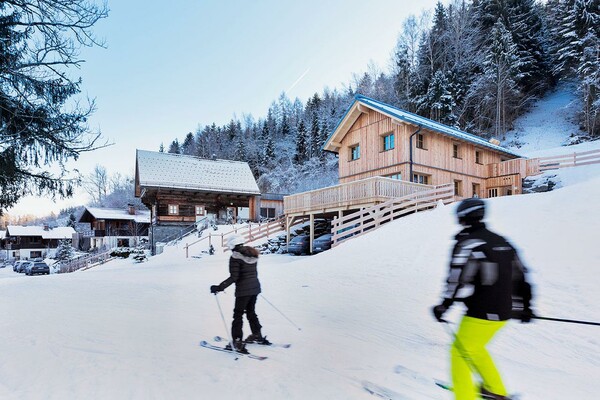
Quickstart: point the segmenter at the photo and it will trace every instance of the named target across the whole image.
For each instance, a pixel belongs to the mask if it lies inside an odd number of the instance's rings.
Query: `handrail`
[[[387,201],[358,211],[340,218],[337,218],[332,221],[332,246],[336,246],[342,241],[377,228],[383,224],[406,214],[434,207],[438,201],[451,202],[454,198],[454,186],[451,182],[450,184],[439,185],[427,191],[414,193]]]

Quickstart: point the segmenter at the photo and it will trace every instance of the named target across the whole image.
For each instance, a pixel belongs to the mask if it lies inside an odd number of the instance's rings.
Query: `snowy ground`
[[[431,316],[430,307],[438,302],[447,268],[452,236],[458,231],[451,205],[407,217],[311,258],[267,254],[258,261],[264,297],[256,305],[265,333],[273,342],[292,342],[291,349],[259,347],[252,351],[270,358],[264,362],[243,358],[235,361],[231,355],[198,347],[199,340],[228,335],[209,287],[227,277],[227,255],[217,246],[217,255],[186,258],[183,246],[166,248],[164,253],[138,265],[129,260],[114,261],[92,269],[69,274],[28,277],[0,268],[0,355],[0,399],[372,399],[359,383],[365,379],[388,387],[410,399],[451,399],[450,395],[433,385],[433,378],[448,379],[449,334]],[[534,306],[538,315],[600,322],[600,288],[598,235],[600,222],[600,164],[558,171],[563,187],[548,193],[489,199],[489,226],[514,241],[531,271],[536,296]],[[596,399],[600,390],[600,327],[541,321],[526,325],[511,321],[490,346],[510,390],[520,392],[524,399]],[[229,325],[233,303],[233,288],[218,296]],[[280,315],[265,299],[287,315],[301,331]],[[456,308],[448,317],[456,322],[462,310]],[[562,154],[566,148],[555,148],[548,153]],[[585,144],[590,148],[600,148],[600,142]],[[192,252],[198,256],[204,248],[199,247]]]

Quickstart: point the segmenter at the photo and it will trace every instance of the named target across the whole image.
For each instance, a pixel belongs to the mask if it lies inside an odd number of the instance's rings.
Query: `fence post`
[[[576,165],[577,161],[577,154],[575,151],[573,154],[573,162],[575,167],[577,164]]]
[[[221,237],[221,247],[224,247],[224,235],[222,232]]]
[[[189,258],[189,245],[186,241],[185,251],[186,249],[186,258]]]

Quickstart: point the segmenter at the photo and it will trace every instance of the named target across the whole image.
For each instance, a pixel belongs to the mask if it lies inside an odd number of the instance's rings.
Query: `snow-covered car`
[[[27,264],[31,262],[27,260],[20,260],[16,262],[14,267],[13,268],[14,271],[19,273],[23,273]]]
[[[325,234],[320,236],[313,241],[313,253],[317,253],[331,249],[332,240],[332,234],[328,233],[330,234]]]
[[[50,274],[50,270],[48,265],[44,262],[43,261],[40,261],[36,262],[31,262],[25,266],[25,274],[27,275],[44,274]]]
[[[298,235],[290,240],[288,244],[288,253],[297,255],[308,254],[310,247],[310,239],[308,235]]]

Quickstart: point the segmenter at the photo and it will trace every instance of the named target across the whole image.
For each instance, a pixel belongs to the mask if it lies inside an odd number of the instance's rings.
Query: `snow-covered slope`
[[[265,333],[273,342],[292,342],[291,349],[252,347],[253,352],[270,357],[262,362],[200,348],[198,342],[216,335],[227,336],[215,297],[209,293],[209,286],[226,278],[228,254],[217,249],[217,255],[186,259],[183,247],[171,247],[142,265],[126,260],[71,274],[28,277],[0,268],[0,327],[0,399],[373,399],[359,384],[362,379],[382,384],[412,399],[451,399],[450,394],[433,386],[433,378],[448,379],[450,335],[431,316],[430,307],[439,301],[453,237],[458,230],[451,205],[403,218],[324,253],[309,257],[265,254],[258,262],[264,297],[259,298],[257,309]],[[489,199],[489,227],[508,237],[520,250],[535,286],[535,311],[542,316],[599,321],[600,288],[598,235],[600,222],[600,164],[557,171],[563,187],[548,193]],[[542,321],[526,325],[511,321],[489,346],[510,390],[522,393],[525,399],[595,399],[600,391],[599,327]],[[217,297],[229,325],[233,303],[233,288]],[[456,322],[462,310],[455,308],[448,317]],[[600,149],[600,141],[586,145]],[[282,311],[301,331],[278,312]],[[552,150],[561,155],[564,147]]]

